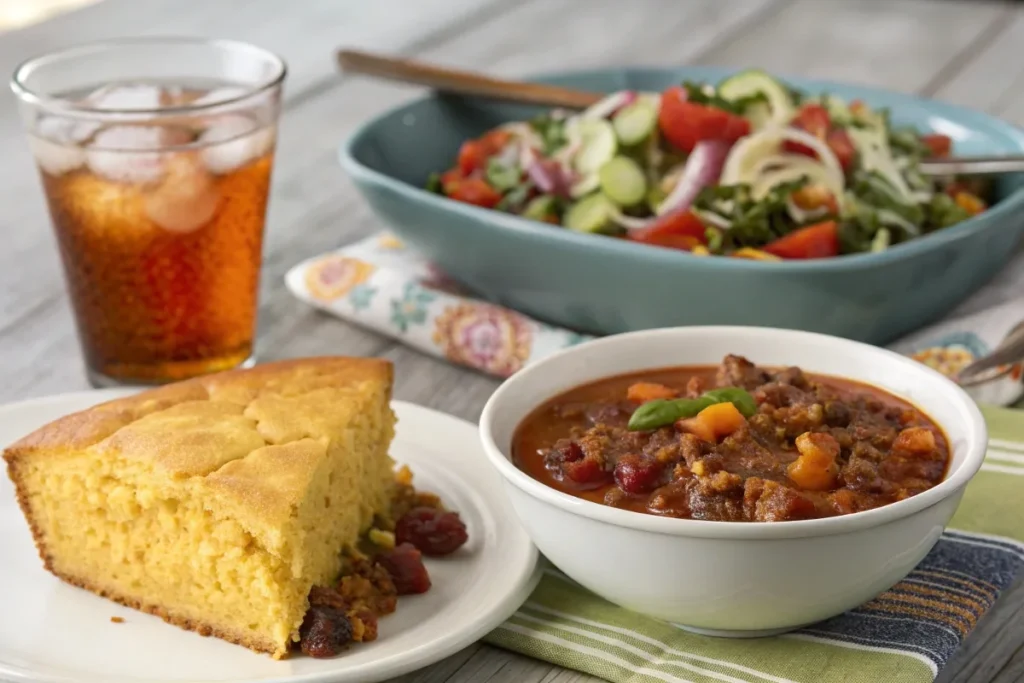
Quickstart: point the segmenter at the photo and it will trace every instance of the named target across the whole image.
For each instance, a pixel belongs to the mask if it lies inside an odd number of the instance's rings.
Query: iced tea
[[[181,78],[103,80],[101,71],[146,70],[126,54],[127,66],[115,56],[98,63],[101,79],[39,97],[18,81],[22,66],[13,84],[22,101],[31,148],[39,169],[60,252],[87,367],[93,384],[167,382],[247,364],[252,358],[263,233],[271,173],[282,63],[269,63],[264,81],[254,84],[194,75]],[[248,75],[259,71],[243,61],[261,53],[257,48],[220,41],[142,39],[126,47],[154,59],[162,74],[178,49],[183,67],[195,74],[214,65]],[[79,72],[98,54],[91,47],[74,62]]]

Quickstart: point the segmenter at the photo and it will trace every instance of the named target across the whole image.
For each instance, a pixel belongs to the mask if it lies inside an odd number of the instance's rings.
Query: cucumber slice
[[[571,206],[566,213],[563,221],[566,228],[577,232],[588,233],[598,233],[607,231],[612,223],[612,218],[616,211],[615,205],[601,193],[597,193],[582,199]]]
[[[612,125],[603,119],[590,119],[581,121],[577,124],[581,142],[581,146],[573,161],[574,168],[582,175],[587,175],[594,172],[615,156],[618,146],[615,131]]]
[[[582,177],[574,184],[570,187],[570,196],[574,199],[578,199],[586,196],[598,190],[600,186],[600,180],[599,175],[596,171],[588,174]]]
[[[523,217],[534,220],[542,221],[549,216],[556,214],[556,198],[552,195],[541,195],[531,200],[526,206],[522,213]]]
[[[601,167],[598,174],[602,192],[610,199],[618,205],[624,207],[634,206],[644,200],[647,190],[647,182],[642,169],[637,162],[627,156],[616,156]]]
[[[632,146],[638,144],[650,136],[657,126],[658,109],[648,101],[641,98],[619,111],[612,119],[612,124],[619,141],[623,146]]]
[[[771,111],[771,121],[778,123],[787,123],[793,116],[795,109],[792,98],[787,88],[778,81],[761,70],[752,69],[741,72],[727,78],[720,83],[717,89],[718,95],[727,100],[736,100],[762,93],[766,98]]]

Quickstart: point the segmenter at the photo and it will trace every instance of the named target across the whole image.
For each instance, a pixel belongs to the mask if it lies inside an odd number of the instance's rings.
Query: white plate
[[[0,475],[0,679],[38,683],[207,683],[237,681],[272,683],[374,683],[432,663],[476,641],[513,613],[527,597],[538,581],[537,552],[506,502],[498,476],[484,458],[475,425],[419,406],[398,402],[393,405],[399,420],[391,456],[413,469],[417,486],[438,493],[466,522],[471,539],[453,557],[426,561],[433,585],[428,594],[401,597],[397,612],[381,619],[378,641],[356,645],[334,659],[317,660],[300,655],[281,662],[213,638],[205,638],[60,582],[42,567],[7,477]],[[5,445],[54,418],[127,393],[121,389],[60,395],[0,407],[0,444]],[[111,616],[122,616],[124,624],[111,623]]]

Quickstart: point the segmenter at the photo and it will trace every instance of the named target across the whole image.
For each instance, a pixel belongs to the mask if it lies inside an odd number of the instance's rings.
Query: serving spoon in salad
[[[377,55],[361,51],[343,49],[336,52],[339,65],[346,73],[365,75],[382,79],[430,87],[438,91],[517,103],[580,110],[588,108],[606,97],[606,93],[596,93],[549,85],[496,78],[472,72],[434,65],[412,60]],[[957,157],[921,160],[919,170],[928,176],[972,175],[994,175],[1007,173],[1024,172],[1024,155]]]
[[[343,49],[336,52],[339,65],[346,73],[366,75],[382,79],[427,86],[439,91],[519,103],[577,110],[586,109],[606,97],[606,93],[593,93],[543,84],[499,79],[480,74],[433,65],[415,61],[378,55],[360,51]]]

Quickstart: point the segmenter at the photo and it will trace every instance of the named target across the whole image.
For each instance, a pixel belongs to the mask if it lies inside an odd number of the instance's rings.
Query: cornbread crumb
[[[212,635],[280,658],[287,655],[308,608],[310,587],[333,582],[341,570],[342,550],[355,544],[377,515],[387,515],[394,486],[393,464],[387,454],[395,420],[389,406],[393,370],[389,362],[373,359],[323,358],[280,362],[186,381],[107,403],[57,420],[15,443],[4,452],[8,472],[46,568],[65,581],[204,635]]]
[[[396,481],[399,486],[412,487],[413,478],[413,474],[410,468],[406,464],[399,467],[396,473]]]
[[[125,622],[124,618],[117,616],[113,616],[109,618],[111,622],[116,624],[120,624]]]

